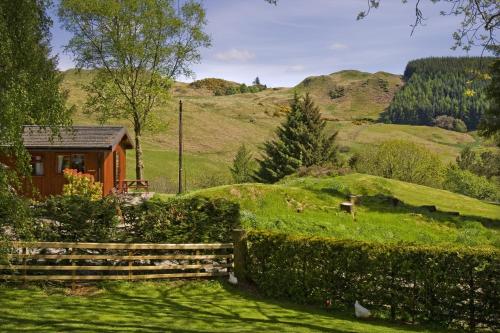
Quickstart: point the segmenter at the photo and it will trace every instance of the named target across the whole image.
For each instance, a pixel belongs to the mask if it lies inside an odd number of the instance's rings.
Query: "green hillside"
[[[312,95],[315,101],[322,106],[325,114],[335,119],[346,120],[351,120],[361,118],[366,118],[377,119],[382,111],[386,108],[391,101],[394,95],[403,84],[400,76],[383,72],[378,72],[374,74],[352,70],[347,70],[327,75],[308,77],[295,87],[297,91],[301,93],[308,92]]]
[[[204,89],[195,88],[185,83],[176,83],[173,88],[171,101],[159,107],[159,113],[156,132],[144,135],[145,177],[152,180],[154,190],[164,192],[170,191],[177,178],[176,168],[177,132],[177,108],[178,98],[184,101],[184,128],[187,188],[192,189],[226,183],[230,180],[228,169],[235,152],[243,142],[257,155],[259,145],[272,136],[275,128],[285,118],[282,109],[293,96],[294,88],[270,88],[257,93],[247,93],[225,96],[216,96]],[[439,154],[446,161],[453,161],[462,147],[469,143],[473,143],[477,140],[469,134],[455,132],[427,126],[404,126],[376,123],[358,119],[367,117],[376,118],[383,109],[389,105],[391,95],[401,83],[399,76],[380,72],[372,74],[355,71],[344,71],[326,76],[322,79],[310,78],[305,80],[296,88],[300,91],[308,91],[316,98],[324,116],[328,121],[329,131],[339,130],[338,143],[348,155],[367,144],[372,144],[397,137],[403,138],[420,143]],[[69,91],[69,104],[78,106],[74,119],[74,124],[95,124],[96,120],[83,114],[85,94],[81,86],[91,81],[92,71],[66,71],[63,87]],[[332,83],[345,86],[345,96],[332,100],[327,94]],[[134,177],[134,152],[128,151],[128,175]],[[385,93],[378,85],[381,78],[389,82],[389,93]],[[116,123],[131,127],[126,121],[112,121]]]
[[[343,239],[354,239],[390,243],[407,242],[421,244],[440,244],[500,247],[500,236],[498,229],[500,222],[500,206],[486,203],[454,193],[418,185],[361,174],[352,174],[344,176],[323,178],[289,178],[276,185],[254,184],[230,185],[196,191],[188,195],[202,195],[217,198],[225,198],[241,203],[243,226],[250,229],[277,230],[288,233],[328,236]],[[340,211],[339,204],[345,200],[348,194],[362,195],[361,203],[356,210],[356,221],[352,219],[351,215]],[[432,212],[424,205],[437,207],[437,212]]]
[[[467,127],[461,126],[460,131],[476,129],[481,117],[488,105],[484,90],[489,83],[488,75],[489,67],[494,58],[470,57],[454,58],[450,57],[430,58],[420,59],[409,62],[405,70],[404,79],[406,83],[402,89],[397,92],[387,111],[383,114],[383,119],[392,123],[422,125],[431,125],[438,121],[438,117],[445,116],[461,120]],[[443,124],[439,126],[447,126]]]

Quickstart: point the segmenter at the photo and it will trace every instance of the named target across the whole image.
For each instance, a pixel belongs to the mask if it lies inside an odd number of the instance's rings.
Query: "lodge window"
[[[33,155],[31,159],[31,172],[32,176],[43,176],[44,174],[44,170],[43,157],[39,155]]]
[[[78,171],[79,172],[85,172],[85,156],[82,154],[73,154],[69,155],[58,155],[57,158],[57,173],[61,173],[66,169],[74,169]]]

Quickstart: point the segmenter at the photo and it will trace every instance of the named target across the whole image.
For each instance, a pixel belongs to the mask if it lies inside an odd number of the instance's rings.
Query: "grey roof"
[[[125,127],[119,126],[74,126],[67,128],[61,128],[59,135],[53,135],[50,129],[44,129],[39,126],[24,126],[23,139],[24,146],[29,149],[111,149],[123,140],[126,148],[133,148],[132,141]]]

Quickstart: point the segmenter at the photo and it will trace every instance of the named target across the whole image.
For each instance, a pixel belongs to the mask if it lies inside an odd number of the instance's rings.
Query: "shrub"
[[[94,179],[92,175],[79,172],[76,170],[68,169],[64,169],[64,176],[68,183],[63,185],[63,195],[68,196],[78,196],[88,198],[92,200],[98,200],[102,197],[103,191],[102,184],[94,181]]]
[[[438,156],[423,147],[409,141],[397,140],[383,142],[379,147],[372,147],[357,154],[351,159],[351,166],[360,172],[413,183],[435,187],[440,187],[442,182],[443,167]]]
[[[261,84],[249,86],[243,83],[240,84],[233,82],[221,79],[213,78],[207,78],[190,83],[190,87],[197,89],[206,89],[212,92],[216,96],[230,95],[250,92],[251,93],[255,93],[267,89],[266,85],[261,85]]]
[[[224,199],[217,199],[213,200],[202,197],[190,197],[192,198],[175,199],[168,201],[147,201],[137,206],[126,206],[122,208],[126,229],[131,241],[150,242],[169,242],[173,243],[192,242],[226,242],[231,241],[231,231],[239,225],[239,205]]]
[[[14,188],[9,180],[12,179],[13,175],[10,171],[4,170],[0,163],[0,242],[11,240],[25,240],[31,238],[31,230],[32,216],[28,200],[22,197],[18,196]]]
[[[332,99],[337,99],[343,97],[345,94],[345,88],[341,86],[340,87],[336,87],[333,89],[329,91],[329,97]]]
[[[473,150],[470,145],[464,148],[459,155],[456,160],[459,167],[464,170],[468,170],[477,175],[487,177],[488,179],[500,176],[500,152],[496,151],[486,151],[480,152],[476,150]]]
[[[99,200],[94,200],[89,197],[83,196],[54,196],[49,198],[44,202],[36,206],[35,213],[38,218],[34,227],[35,236],[38,240],[49,241],[83,241],[98,242],[115,241],[120,239],[119,231],[117,227],[120,220],[118,215],[119,211],[119,207],[116,198],[108,196]]]
[[[460,119],[449,116],[443,115],[436,117],[433,121],[434,126],[436,126],[444,129],[451,130],[464,133],[465,132],[467,132],[467,127],[465,123]]]
[[[497,187],[485,177],[477,175],[468,170],[463,170],[456,166],[452,165],[447,168],[443,185],[444,188],[450,191],[463,194],[472,197],[485,200],[496,201],[500,199],[499,191]]]
[[[250,182],[253,180],[252,176],[256,167],[256,163],[252,156],[252,154],[243,143],[238,150],[233,161],[233,165],[230,169],[233,179],[235,183],[243,183]]]
[[[500,281],[497,277],[500,273],[500,252],[495,249],[459,249],[402,245],[389,245],[308,237],[299,237],[263,232],[251,232],[248,237],[247,277],[256,284],[259,290],[268,296],[289,298],[298,303],[324,304],[325,300],[331,300],[334,308],[351,309],[356,300],[367,306],[378,317],[417,323],[431,322],[450,327],[467,327],[471,329],[482,326],[493,328],[498,327],[498,312]]]

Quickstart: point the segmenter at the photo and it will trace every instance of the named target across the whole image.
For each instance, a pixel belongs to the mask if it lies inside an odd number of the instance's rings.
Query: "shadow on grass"
[[[222,283],[224,289],[231,293],[256,302],[264,302],[278,307],[282,307],[287,309],[299,311],[323,318],[328,321],[334,319],[349,322],[357,322],[361,324],[367,324],[371,326],[376,326],[381,328],[381,332],[383,332],[383,328],[398,329],[403,330],[406,332],[461,332],[456,330],[447,330],[439,327],[419,325],[419,326],[401,323],[389,322],[386,320],[379,319],[359,320],[354,315],[354,306],[352,313],[344,312],[346,311],[332,310],[332,311],[315,307],[311,305],[299,305],[286,300],[273,299],[267,298],[257,293],[248,293],[250,292],[238,288],[227,283]],[[351,330],[327,330],[330,332],[351,332]]]
[[[48,294],[36,289],[22,289],[14,287],[0,287],[0,332],[176,332],[180,333],[209,332],[319,332],[383,332],[395,330],[418,332],[429,332],[433,329],[404,325],[398,325],[380,321],[359,322],[351,316],[344,313],[329,313],[324,310],[292,304],[284,301],[270,300],[224,283],[198,281],[174,283],[170,282],[140,283],[104,283],[105,292],[95,296],[66,296],[60,292]]]
[[[382,194],[368,195],[364,193],[360,193],[362,201],[360,205],[370,211],[375,211],[385,213],[409,213],[418,214],[441,223],[453,223],[456,227],[461,227],[466,224],[472,222],[480,222],[484,227],[492,229],[500,229],[500,219],[491,219],[483,217],[471,215],[463,215],[458,212],[442,211],[437,207],[433,206],[419,206],[411,205],[399,200],[389,191],[384,189]],[[322,194],[327,194],[336,197],[349,197],[344,193],[336,189],[325,188],[317,189],[309,189],[307,190]]]

